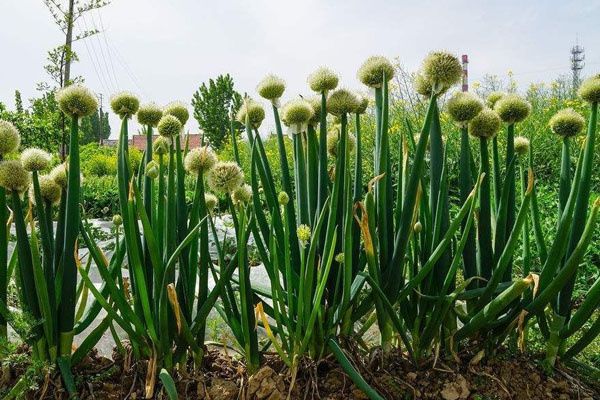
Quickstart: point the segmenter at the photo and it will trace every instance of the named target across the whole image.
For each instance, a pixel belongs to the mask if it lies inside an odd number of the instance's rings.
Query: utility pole
[[[585,59],[584,48],[578,44],[578,39],[576,39],[576,45],[572,47],[570,60],[571,62],[571,67],[573,82],[572,80],[573,92],[574,94],[576,92],[581,82],[581,71],[585,65],[584,61]]]
[[[468,92],[468,55],[464,54],[462,56],[462,91],[464,92]]]
[[[100,116],[99,123],[100,145],[103,145],[103,121],[104,117],[103,110],[103,97],[102,93],[99,94],[100,104],[99,112]]]

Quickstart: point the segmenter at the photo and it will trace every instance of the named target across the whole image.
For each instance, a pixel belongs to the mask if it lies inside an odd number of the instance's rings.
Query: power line
[[[99,33],[95,35],[98,46],[100,48],[100,52],[102,56],[102,62],[105,68],[107,75],[116,91],[118,90],[118,86],[115,79],[113,75],[109,69],[106,56],[104,52],[104,47],[99,37],[101,32],[98,28],[95,22],[93,14],[89,14],[92,21],[93,29]]]
[[[118,86],[118,76],[116,73],[112,57],[110,48],[109,47],[106,35],[106,31],[104,27],[103,22],[101,15],[101,14],[97,9],[96,11],[97,13],[99,18],[101,29],[102,29],[103,37],[109,58],[110,65],[117,84]]]
[[[102,69],[101,60],[96,50],[93,40],[90,40],[90,45],[97,61],[99,71],[107,83],[107,87],[108,87],[112,90],[108,93],[114,93],[114,89],[110,80],[104,77],[104,72]],[[84,24],[86,31],[90,31],[87,22],[85,15],[82,15],[83,24]],[[93,30],[95,31],[96,29],[94,26]]]
[[[109,41],[109,44],[112,49],[113,50],[117,60],[132,82],[137,88],[141,94],[147,97],[147,95],[145,91],[139,83],[137,79],[135,74],[119,51],[118,49],[110,39],[107,33],[105,31],[105,35]]]
[[[99,73],[97,68],[93,57],[89,49],[89,47],[86,40],[84,38],[83,40],[84,44],[89,57],[99,82],[103,89],[106,93],[110,93],[107,89],[106,85],[100,73]],[[79,21],[76,22],[76,23],[80,32],[83,34],[84,31],[81,28]]]

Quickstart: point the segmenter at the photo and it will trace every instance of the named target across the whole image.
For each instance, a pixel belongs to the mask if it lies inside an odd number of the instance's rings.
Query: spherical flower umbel
[[[123,222],[121,215],[117,214],[113,216],[112,223],[117,227],[119,227]]]
[[[240,186],[232,193],[232,200],[234,204],[248,203],[252,197],[252,189],[249,185],[245,184],[244,184]]]
[[[431,53],[423,60],[422,69],[423,76],[430,82],[435,93],[439,93],[443,90],[452,86],[460,81],[462,74],[462,67],[457,57],[450,53],[442,51],[436,51]]]
[[[338,253],[335,257],[335,261],[340,264],[343,264],[345,260],[345,254],[343,253]]]
[[[47,175],[41,175],[38,179],[39,182],[40,194],[42,201],[53,205],[58,203],[61,197],[62,188],[54,181],[51,176]],[[35,198],[35,194],[32,186],[29,190],[29,197],[32,203],[36,205]]]
[[[152,179],[156,179],[159,175],[159,166],[155,161],[151,161],[146,164],[145,169],[145,174],[148,178]]]
[[[208,146],[204,146],[196,148],[189,151],[184,160],[184,168],[189,172],[195,174],[208,172],[217,162],[217,158],[213,150]]]
[[[387,81],[391,80],[394,76],[395,71],[392,63],[386,58],[382,56],[371,56],[362,64],[357,73],[358,79],[364,84],[373,88],[377,88],[382,86],[384,79]]]
[[[584,100],[589,103],[600,103],[600,75],[596,75],[596,76],[589,78],[582,83],[579,87],[578,92],[579,96]]]
[[[308,225],[302,224],[297,227],[297,235],[298,239],[304,247],[307,244],[310,239],[311,235],[311,229]]]
[[[293,99],[286,103],[284,107],[283,106],[282,118],[288,126],[292,129],[293,133],[298,133],[302,131],[314,115],[314,108],[306,101],[302,99]]]
[[[356,94],[349,90],[341,88],[331,93],[327,101],[327,112],[334,115],[340,116],[343,114],[354,113],[360,104],[360,102]]]
[[[329,91],[333,90],[337,87],[339,80],[338,75],[327,67],[320,67],[314,72],[308,76],[307,81],[311,90],[312,90],[318,93],[326,93]]]
[[[462,125],[467,123],[477,115],[484,107],[483,102],[476,96],[472,94],[464,92],[457,92],[447,103],[447,109],[450,116],[453,120]]]
[[[507,94],[498,100],[495,104],[494,109],[500,117],[505,123],[511,124],[520,122],[527,118],[531,110],[531,106],[527,100],[520,96],[515,94]]]
[[[169,152],[170,144],[170,140],[163,136],[158,136],[155,140],[153,144],[153,150],[154,154],[159,155],[163,155],[168,153]]]
[[[518,136],[514,138],[514,149],[515,153],[519,156],[524,156],[528,154],[530,145],[530,141],[526,137],[520,136]]]
[[[498,102],[501,98],[505,96],[506,94],[502,92],[495,91],[495,92],[490,93],[487,98],[486,101],[488,107],[493,109],[495,106],[496,102]]]
[[[585,118],[571,108],[567,108],[559,111],[549,120],[549,125],[553,133],[563,137],[572,137],[577,135],[583,130],[585,123]]]
[[[67,169],[66,164],[63,163],[56,166],[52,169],[49,175],[55,182],[56,183],[63,188],[66,188],[68,184],[67,175]]]
[[[278,203],[283,206],[287,205],[289,201],[289,195],[284,191],[280,191],[278,195]]]
[[[358,107],[355,111],[356,114],[364,114],[368,108],[370,101],[368,97],[362,95],[358,95],[359,103]]]
[[[8,160],[0,162],[0,186],[10,191],[15,191],[21,193],[26,190],[30,183],[30,174],[23,166],[21,162],[17,160]]]
[[[306,102],[310,104],[313,110],[313,112],[312,116],[308,122],[308,124],[315,126],[320,123],[321,102],[321,98],[317,96],[311,96],[313,97],[308,97],[304,99]]]
[[[110,104],[113,111],[123,119],[128,119],[138,112],[140,104],[139,98],[134,94],[130,92],[124,91],[113,95],[110,100]]]
[[[67,115],[71,117],[81,117],[91,115],[97,110],[98,104],[96,97],[90,90],[82,86],[76,85],[70,85],[57,92],[56,98],[59,108]]]
[[[239,165],[234,162],[218,162],[209,172],[207,181],[209,186],[215,193],[228,194],[232,193],[243,183],[244,175]]]
[[[160,120],[158,124],[158,131],[161,136],[168,138],[172,138],[180,134],[182,127],[180,120],[176,117],[172,115],[164,115]]]
[[[182,126],[185,125],[189,118],[189,112],[186,104],[177,100],[166,105],[163,111],[163,115],[172,115],[178,119]]]
[[[340,137],[341,129],[341,125],[335,125],[330,129],[328,130],[327,139],[327,149],[330,155],[337,156],[338,145]],[[349,151],[352,152],[355,146],[356,142],[356,137],[351,133],[347,131],[347,135],[348,147]]]
[[[476,116],[469,122],[468,128],[469,134],[475,137],[488,139],[494,137],[498,132],[501,126],[502,121],[495,111],[488,109],[484,109]]]
[[[43,150],[36,148],[28,148],[21,153],[21,161],[23,166],[27,171],[31,172],[36,171],[40,171],[46,169],[49,165],[51,158],[50,154]]]
[[[432,85],[422,73],[416,73],[413,83],[413,86],[416,92],[421,95],[426,97],[430,97],[432,93]]]
[[[18,129],[11,123],[7,121],[0,120],[0,156],[3,156],[9,153],[11,153],[17,150],[20,144],[20,137]]]
[[[206,193],[205,196],[205,202],[206,208],[209,213],[212,213],[214,209],[218,203],[218,200],[216,196],[210,193]]]
[[[284,80],[275,75],[271,74],[262,79],[257,86],[256,90],[260,96],[268,100],[274,101],[280,98],[285,90],[286,84]]]
[[[246,117],[248,117],[249,123],[252,128],[258,129],[262,123],[265,117],[265,112],[263,106],[258,102],[248,97],[241,106],[237,114],[236,118],[241,124],[246,125]]]
[[[139,107],[137,114],[137,119],[140,124],[147,126],[156,127],[163,115],[163,111],[161,107],[155,103],[149,103],[143,105]]]

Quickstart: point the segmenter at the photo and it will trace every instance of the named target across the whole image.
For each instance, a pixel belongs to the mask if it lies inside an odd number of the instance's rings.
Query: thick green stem
[[[73,116],[70,133],[68,179],[65,224],[65,235],[63,253],[63,272],[61,300],[58,311],[60,336],[59,343],[59,354],[63,357],[70,359],[72,347],[74,319],[76,300],[77,270],[75,258],[76,241],[79,232],[80,214],[80,168],[78,122],[78,117]]]
[[[486,174],[481,183],[480,196],[480,203],[478,223],[477,227],[478,231],[478,244],[479,248],[478,255],[479,272],[484,279],[489,280],[492,274],[492,267],[493,253],[492,246],[491,223],[490,179],[489,166],[489,160],[487,138],[480,138],[480,173]]]

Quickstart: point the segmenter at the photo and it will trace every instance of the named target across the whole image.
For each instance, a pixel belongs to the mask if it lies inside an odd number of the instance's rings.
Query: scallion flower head
[[[358,95],[359,101],[359,105],[355,111],[356,114],[364,114],[368,108],[370,101],[368,97],[362,95]]]
[[[526,137],[520,136],[518,136],[514,138],[514,149],[516,154],[520,156],[524,156],[528,154],[530,145],[530,141]]]
[[[40,194],[43,202],[47,202],[53,205],[58,203],[61,197],[62,188],[54,181],[51,176],[47,175],[41,175],[38,179],[39,182]],[[29,197],[32,203],[36,205],[35,198],[35,194],[32,185],[30,185],[29,192]]]
[[[265,112],[263,106],[258,102],[248,97],[242,104],[237,114],[236,118],[241,124],[245,125],[246,121],[246,117],[248,117],[250,125],[253,129],[258,129],[262,123],[265,117]]]
[[[580,97],[584,100],[589,103],[600,103],[600,74],[586,80],[579,85],[578,93]]]
[[[212,213],[218,203],[218,200],[216,196],[210,193],[206,193],[205,196],[205,200],[206,208],[209,213]]]
[[[51,171],[49,175],[55,182],[56,183],[63,188],[66,188],[68,184],[67,175],[67,168],[65,162],[54,167]]]
[[[18,129],[10,122],[2,120],[0,120],[0,156],[3,156],[9,153],[11,153],[17,150],[20,144],[20,137]]]
[[[9,191],[15,191],[21,193],[26,190],[30,183],[30,173],[25,169],[20,161],[16,160],[8,160],[0,162],[0,185]]]
[[[280,191],[278,195],[278,202],[279,204],[284,206],[288,204],[289,200],[289,195],[284,191]]]
[[[56,99],[59,107],[64,113],[70,117],[76,116],[79,117],[88,116],[92,114],[97,110],[98,104],[96,96],[88,89],[82,86],[76,85],[70,85],[57,92]]]
[[[311,235],[311,229],[308,225],[302,224],[297,227],[297,235],[298,239],[304,247],[307,244],[310,239]]]
[[[252,189],[249,185],[245,184],[241,184],[232,194],[232,200],[234,204],[247,203],[251,200],[252,196]]]
[[[119,227],[123,222],[122,216],[118,214],[116,214],[113,216],[112,223],[117,227]]]
[[[339,79],[338,75],[327,67],[319,67],[316,71],[309,75],[307,81],[311,89],[312,90],[318,93],[326,93],[337,88],[338,83]]]
[[[493,109],[495,106],[496,102],[497,102],[503,97],[507,94],[506,93],[495,91],[496,92],[491,92],[487,97],[486,102],[488,107]]]
[[[147,126],[156,127],[163,115],[163,111],[161,107],[155,103],[151,103],[145,104],[139,107],[137,114],[137,119],[140,124]]]
[[[166,138],[172,138],[180,134],[182,127],[180,120],[176,117],[172,115],[164,115],[160,120],[158,124],[158,131],[160,135]]]
[[[36,148],[28,148],[22,152],[20,157],[23,166],[27,171],[31,172],[36,171],[40,171],[45,169],[49,166],[51,159],[50,154],[43,150]]]
[[[339,116],[346,114],[355,112],[359,106],[360,102],[356,94],[349,90],[341,88],[331,93],[327,101],[327,112],[334,115]]]
[[[578,135],[583,130],[585,123],[585,118],[571,108],[567,108],[559,111],[549,120],[549,125],[553,133],[563,137],[572,137]]]
[[[381,87],[384,79],[387,81],[391,80],[394,76],[395,70],[393,64],[386,58],[382,56],[371,56],[364,62],[357,72],[357,76],[360,81],[367,86],[374,88]]]
[[[280,98],[284,92],[286,87],[286,84],[284,80],[276,75],[272,74],[268,75],[259,82],[256,89],[259,95],[267,100],[274,101]]]
[[[243,183],[244,175],[239,165],[234,162],[217,162],[210,172],[209,172],[207,181],[209,186],[214,192],[222,194],[228,194],[232,193]]]
[[[470,121],[468,127],[469,134],[475,137],[489,139],[496,136],[501,126],[502,121],[495,111],[487,108],[483,110]]]
[[[287,102],[283,107],[282,118],[289,127],[292,133],[299,133],[304,130],[308,123],[314,115],[314,110],[311,104],[302,99],[294,99]]]
[[[309,125],[311,125],[315,126],[320,123],[321,102],[321,98],[317,96],[311,96],[313,97],[308,97],[304,99],[311,106],[313,110],[313,112],[312,116],[308,122]]]
[[[163,115],[171,115],[177,118],[183,127],[189,119],[189,112],[186,104],[177,100],[166,105],[163,111]]]
[[[345,255],[342,251],[341,253],[338,253],[335,257],[335,261],[340,264],[343,264],[345,260]]]
[[[447,109],[450,116],[454,121],[461,125],[465,125],[479,113],[484,108],[483,102],[475,95],[465,92],[456,92],[452,98],[447,103]]]
[[[196,148],[189,151],[184,160],[184,166],[187,171],[195,174],[208,172],[217,162],[217,158],[213,150],[208,146],[204,146]]]
[[[430,53],[424,60],[422,66],[422,72],[424,76],[431,84],[431,86],[435,93],[440,93],[444,90],[449,88],[460,81],[462,74],[462,68],[461,64],[456,56],[450,53],[443,51],[435,51]]]
[[[337,124],[328,129],[327,137],[327,149],[330,155],[337,156],[338,145],[340,137],[341,129],[341,125]],[[351,153],[355,147],[356,141],[356,137],[352,133],[348,131],[347,134],[348,148]]]
[[[510,124],[521,122],[527,118],[531,110],[531,106],[529,102],[519,95],[513,94],[507,94],[498,100],[494,105],[494,109],[503,121],[504,122]]]
[[[413,85],[414,88],[417,93],[425,97],[431,97],[432,91],[432,85],[430,81],[421,73],[417,73],[414,78]]]
[[[419,221],[417,221],[414,225],[413,230],[414,228],[414,232],[418,234],[419,233],[422,231],[422,223]]]
[[[138,112],[140,104],[139,98],[134,94],[130,92],[125,91],[116,94],[111,97],[110,102],[111,107],[114,112],[122,119],[128,119]]]
[[[163,155],[168,153],[169,152],[170,144],[170,140],[163,136],[158,136],[155,140],[153,144],[153,152],[158,155]]]
[[[152,179],[156,179],[159,175],[159,166],[155,161],[151,161],[146,164],[145,169],[145,174],[148,178]]]

